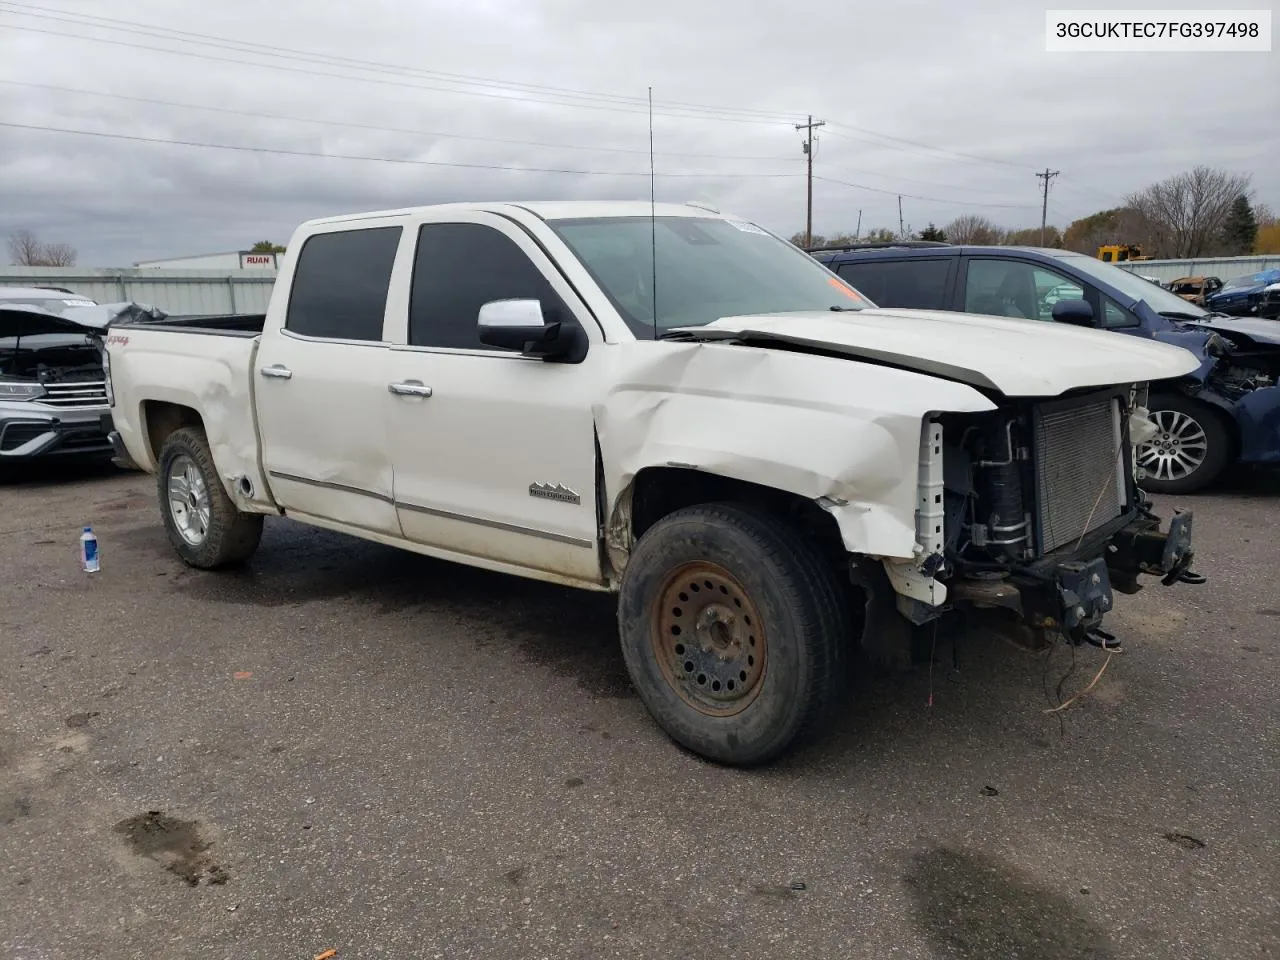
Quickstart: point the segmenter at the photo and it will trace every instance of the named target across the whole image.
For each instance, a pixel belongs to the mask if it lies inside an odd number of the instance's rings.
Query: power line
[[[814,179],[820,181],[892,196],[900,196],[923,201],[969,206],[1026,209],[1034,209],[1034,204],[1022,204],[1002,202],[991,202],[987,203],[974,201],[950,200],[941,198],[913,195],[892,190],[878,188],[819,175],[815,175]]]
[[[948,190],[957,190],[965,192],[990,194],[1000,192],[984,188],[980,188],[907,177],[895,174],[887,175],[872,171],[835,164],[824,164],[825,169],[851,173],[857,175],[879,177],[893,181],[911,183]]]
[[[85,136],[123,141],[287,156],[374,162],[437,167],[536,173],[568,174],[586,176],[623,177],[649,177],[649,171],[606,171],[445,161],[326,153],[279,148],[150,137],[134,135],[0,121],[0,127]],[[709,179],[732,178],[785,178],[802,176],[797,173],[751,173],[706,171],[697,172],[661,173],[663,177]]]
[[[921,142],[893,136],[854,126],[838,121],[833,121],[833,132],[836,136],[857,141],[861,139],[840,132],[841,127],[892,142],[887,144],[864,140],[860,140],[873,145],[903,150],[903,147],[892,147],[893,142],[918,149],[905,152],[916,152],[923,150],[950,156],[967,162],[1000,165],[1023,169],[1033,169],[1027,164],[964,153],[947,148],[937,147]]]
[[[492,164],[329,153],[281,148],[164,138],[21,123],[0,120],[0,127],[50,133],[57,133],[155,145],[178,146],[270,155],[397,164],[402,165],[531,173],[542,173],[608,177],[649,177],[649,171],[617,171]],[[893,196],[903,196],[928,202],[962,205],[1025,209],[1034,207],[1025,204],[995,203],[988,204],[906,194],[822,176],[814,175],[816,180]],[[801,177],[801,173],[756,173],[707,171],[703,172],[663,172],[656,176],[684,179],[775,179]]]
[[[1075,192],[1079,195],[1091,194],[1093,197],[1100,198],[1109,202],[1114,202],[1122,206],[1126,203],[1123,199],[1115,195],[1091,187],[1087,187],[1072,180],[1063,178],[1059,185]]]
[[[513,96],[494,89],[461,89],[422,82],[410,68],[359,67],[334,62],[325,56],[297,56],[290,54],[248,50],[231,44],[214,41],[197,41],[167,35],[141,25],[128,32],[178,43],[201,43],[206,46],[252,56],[273,56],[280,59],[350,70],[355,69],[398,76],[400,80],[336,73],[277,63],[238,59],[192,50],[178,50],[124,40],[21,25],[9,25],[7,29],[104,44],[242,66],[255,67],[298,74],[450,94],[501,100],[510,103],[543,103],[557,106],[627,114],[644,114],[647,108],[625,100],[589,99],[590,95],[556,94],[554,99],[549,95],[534,95],[514,84],[496,86],[532,94],[525,96]],[[733,115],[682,107],[668,106],[662,109],[655,108],[656,114],[675,119],[700,119],[717,122],[778,125],[791,122],[787,119]],[[105,29],[124,29],[47,16],[43,19],[58,20],[80,26]],[[9,10],[23,16],[38,15]],[[419,80],[410,84],[406,79]]]
[[[348,65],[353,68],[413,75],[462,84],[524,90],[559,96],[610,101],[639,107],[647,104],[646,98],[495,78],[446,72],[260,43],[103,16],[21,2],[17,0],[3,0],[0,4],[18,15],[116,31],[134,33],[144,31],[148,35],[181,42],[191,42],[222,47],[241,48],[238,52],[266,54],[314,62]],[[729,113],[765,119],[779,123],[788,122],[793,115],[783,112],[672,101],[654,101],[659,106],[715,113]]]
[[[117,100],[260,119],[323,125],[380,132],[556,149],[605,152],[648,156],[647,149],[517,139],[388,126],[318,118],[293,116],[146,97],[0,78],[0,84],[19,87]],[[828,163],[827,169],[946,189],[977,193],[995,193],[991,190],[886,174]],[[698,159],[715,159],[750,162],[789,162],[787,157],[668,151],[659,151],[657,155]]]
[[[151,45],[99,37],[93,37],[33,27],[10,25],[5,29],[18,30],[64,38],[84,40],[146,51],[150,54],[162,53],[242,66],[255,67],[303,75],[366,83],[403,89],[422,90],[495,99],[514,104],[531,103],[545,103],[557,106],[629,114],[644,114],[644,110],[632,110],[619,105],[595,103],[567,103],[536,97],[513,97],[491,92],[445,88],[422,83],[412,83],[369,77],[347,75],[284,65],[242,60],[194,51],[176,50],[161,48]],[[683,113],[655,110],[656,114],[676,119],[701,119],[706,121],[780,125],[785,121],[768,121]]]
[[[196,110],[261,119],[335,126],[379,132],[394,133],[515,145],[647,155],[649,151],[641,149],[578,144],[558,143],[451,133],[322,119],[288,116],[229,108],[73,88],[0,78],[1,84],[172,107],[187,110]],[[755,161],[787,162],[790,158],[671,152],[658,155],[692,158]]]
[[[90,27],[146,35],[176,42],[202,44],[249,55],[268,56],[352,69],[438,79],[444,82],[544,94],[544,96],[514,97],[488,90],[463,90],[419,84],[398,84],[373,78],[331,74],[274,64],[237,60],[190,51],[155,48],[126,41],[17,26],[21,30],[247,66],[464,95],[482,96],[514,102],[540,102],[625,113],[644,113],[647,101],[638,97],[435,71],[219,37],[183,30],[29,4],[14,0],[0,0],[0,8],[19,15]],[[699,116],[715,121],[776,125],[791,122],[795,113],[672,101],[655,103],[655,112],[665,116],[688,119]],[[1025,164],[956,151],[839,122],[845,128],[904,145],[973,162],[1032,169]],[[564,97],[589,102],[563,103]],[[836,132],[836,136],[859,139]]]
[[[118,19],[78,13],[9,0],[0,0],[0,12],[57,21],[83,27],[129,32],[185,44],[201,44],[251,56],[269,56],[350,70],[387,73],[400,77],[435,78],[444,83],[479,85],[495,89],[469,90],[323,71],[282,64],[236,59],[198,51],[167,49],[123,40],[14,25],[11,29],[232,64],[385,86],[500,99],[512,103],[541,103],[622,113],[643,113],[647,108],[646,102],[636,97],[434,71],[218,37]],[[701,118],[715,121],[775,125],[790,121],[786,114],[730,107],[672,101],[655,105],[655,112],[677,119]],[[1014,162],[968,154],[845,124],[836,124],[906,146],[876,145],[907,152],[929,151],[973,162],[1022,167]],[[888,178],[980,193],[976,189],[902,178]],[[590,148],[545,143],[549,147],[604,150],[608,152],[644,152],[613,148]],[[717,154],[672,154],[694,157],[740,159]],[[533,94],[521,97],[502,92],[512,90]],[[510,141],[524,145],[544,145],[533,141]],[[833,130],[835,134],[855,141],[859,139]],[[320,123],[325,122],[298,118],[278,118]],[[429,134],[463,139],[463,135]],[[216,109],[185,104],[193,109]],[[387,128],[388,132],[411,132]],[[495,142],[505,142],[500,138],[487,138]],[[564,99],[583,101],[565,103]]]

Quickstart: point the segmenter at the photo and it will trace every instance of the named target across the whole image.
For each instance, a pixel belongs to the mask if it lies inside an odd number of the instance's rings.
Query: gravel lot
[[[625,678],[609,599],[470,570],[275,520],[245,571],[209,575],[184,568],[164,539],[150,477],[107,469],[31,474],[0,484],[0,952],[6,960],[81,958],[248,958],[477,957],[1129,958],[1230,958],[1280,955],[1280,679],[1279,480],[1257,475],[1184,503],[1195,508],[1199,568],[1211,582],[1120,597],[1109,626],[1127,641],[1091,694],[1060,715],[1044,712],[1072,657],[1062,649],[1049,661],[999,645],[962,645],[957,676],[946,648],[932,673],[862,681],[832,737],[764,771],[715,768],[674,747],[649,720]],[[75,539],[89,522],[102,540],[102,573],[79,572]],[[1064,696],[1092,680],[1105,655],[1084,647]]]

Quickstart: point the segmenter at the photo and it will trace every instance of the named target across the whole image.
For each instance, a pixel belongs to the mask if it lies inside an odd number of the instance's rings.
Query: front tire
[[[815,733],[829,717],[842,692],[851,640],[847,609],[836,573],[810,540],[774,518],[731,504],[710,504],[681,509],[658,521],[641,537],[628,562],[622,579],[618,612],[621,641],[628,672],[644,704],[659,725],[673,740],[709,759],[726,764],[749,765],[767,762]]]
[[[196,426],[176,430],[166,438],[161,452],[157,474],[158,492],[164,524],[173,547],[187,564],[202,569],[215,569],[242,562],[254,553],[260,541],[264,520],[263,515],[240,512],[222,487],[204,431]]]
[[[1208,405],[1182,395],[1169,394],[1152,397],[1148,406],[1150,418],[1158,429],[1150,443],[1137,448],[1137,462],[1148,474],[1139,484],[1146,491],[1159,494],[1184,494],[1202,490],[1219,478],[1231,460],[1231,439],[1222,417]]]

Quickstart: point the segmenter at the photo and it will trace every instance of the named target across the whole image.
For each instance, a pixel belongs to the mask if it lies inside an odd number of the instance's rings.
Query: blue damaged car
[[[881,307],[958,311],[1089,326],[1183,346],[1202,360],[1198,370],[1184,378],[1151,383],[1147,406],[1157,430],[1150,442],[1137,448],[1143,487],[1151,492],[1181,494],[1205,488],[1234,462],[1280,465],[1280,323],[1258,316],[1230,316],[1214,308],[1204,309],[1134,274],[1091,257],[1063,250],[906,241],[810,250],[811,254]]]
[[[1221,290],[1206,298],[1206,307],[1211,311],[1230,315],[1251,317],[1256,316],[1271,319],[1280,319],[1280,269],[1272,269],[1231,279],[1225,283]]]

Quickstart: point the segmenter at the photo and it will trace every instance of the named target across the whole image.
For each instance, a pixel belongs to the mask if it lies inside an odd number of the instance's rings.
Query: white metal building
[[[278,255],[271,253],[264,253],[248,251],[233,251],[137,262],[133,265],[140,269],[202,270],[278,269]]]
[[[1253,256],[1167,260],[1129,261],[1118,262],[1113,265],[1130,272],[1154,278],[1164,283],[1186,276],[1216,276],[1225,281],[1244,275],[1280,268],[1280,255],[1257,255]]]
[[[71,268],[0,266],[0,286],[43,287],[60,287],[102,303],[132,301],[155,306],[172,315],[265,312],[277,276],[274,269],[185,270],[129,268]]]

